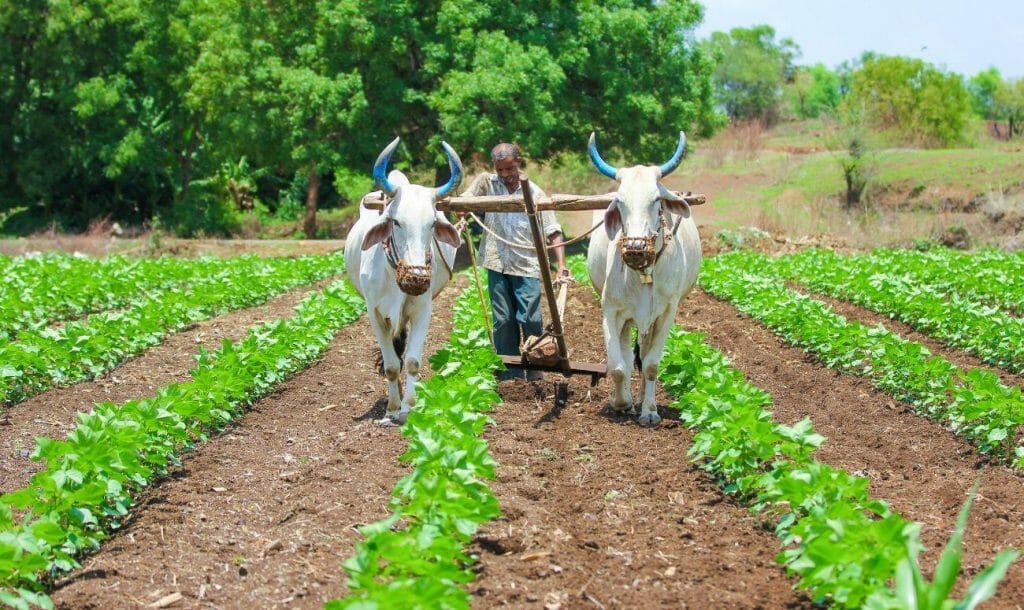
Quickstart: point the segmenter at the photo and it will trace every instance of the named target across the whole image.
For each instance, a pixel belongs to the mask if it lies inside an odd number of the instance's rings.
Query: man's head
[[[495,172],[500,178],[510,193],[518,189],[520,182],[520,172],[523,162],[520,150],[516,145],[508,143],[500,143],[493,148],[491,152],[491,157]]]

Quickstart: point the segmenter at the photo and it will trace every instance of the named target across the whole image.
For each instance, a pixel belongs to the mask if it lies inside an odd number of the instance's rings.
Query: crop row
[[[924,252],[904,250],[879,249],[867,254],[850,257],[863,271],[908,275],[942,293],[961,297],[996,307],[1018,315],[1024,315],[1024,277],[1019,270],[1024,267],[1024,254],[985,250],[968,253],[950,249],[938,248]]]
[[[808,418],[790,426],[773,422],[770,395],[748,382],[719,352],[705,343],[701,335],[674,328],[666,345],[659,376],[666,390],[676,398],[671,406],[679,411],[684,424],[696,432],[688,455],[721,482],[726,492],[777,518],[776,532],[785,548],[776,559],[800,578],[798,585],[811,591],[818,601],[829,600],[838,607],[885,609],[927,607],[910,600],[911,594],[935,597],[934,608],[938,608],[948,596],[959,571],[959,551],[948,552],[947,569],[930,584],[920,578],[918,563],[920,525],[906,521],[885,503],[868,497],[868,480],[814,460],[810,455],[825,439],[814,431]],[[991,568],[980,574],[971,588],[965,609],[989,597],[1017,553],[1008,550],[998,555]],[[576,280],[584,283],[588,277],[583,259],[568,261]],[[895,588],[888,588],[895,576]]]
[[[764,275],[765,259],[737,252],[718,256],[705,261],[700,280],[701,286],[711,294],[728,301],[791,343],[814,353],[826,366],[870,379],[876,387],[898,399],[912,404],[920,414],[949,424],[954,431],[976,444],[980,449],[1012,462],[1018,469],[1024,467],[1024,448],[1016,445],[1016,432],[1024,420],[1024,403],[1020,387],[1004,386],[995,374],[981,369],[962,370],[942,357],[933,355],[921,344],[905,340],[881,326],[871,327],[846,319],[821,302],[786,288],[782,280]]]
[[[5,281],[0,286],[0,295],[6,295],[8,291],[20,292],[38,284],[50,281],[46,278],[62,279],[68,277],[93,273],[103,264],[102,259],[59,253],[35,253],[16,257],[0,256],[0,268],[3,272]],[[110,260],[115,264],[119,264],[127,259],[115,257]]]
[[[419,386],[417,403],[401,430],[409,440],[408,449],[401,459],[413,468],[394,488],[390,517],[359,529],[365,538],[344,565],[349,579],[350,596],[328,602],[326,609],[365,608],[470,608],[469,595],[460,585],[474,580],[465,548],[480,524],[500,516],[499,504],[484,480],[495,478],[496,463],[488,454],[488,443],[480,437],[486,424],[492,421],[486,414],[499,400],[494,373],[502,365],[492,350],[481,317],[474,288],[463,290],[454,307],[453,330],[448,344],[429,358],[434,375]]]
[[[189,293],[167,292],[151,296],[124,310],[100,313],[83,320],[70,322],[61,327],[25,331],[19,334],[18,341],[0,344],[0,405],[14,403],[52,387],[72,383],[101,374],[128,358],[158,344],[164,337],[193,323],[228,311],[261,303],[276,294],[339,272],[342,264],[339,256],[265,260],[254,266],[229,267],[206,283],[197,284]]]
[[[257,267],[261,260],[253,255],[227,259],[206,258],[182,259],[167,257],[157,259],[116,257],[100,260],[65,257],[46,257],[29,281],[6,283],[0,294],[0,338],[12,338],[18,332],[27,328],[39,329],[52,322],[75,318],[90,313],[127,306],[154,291],[163,291],[205,280],[229,268]]]
[[[364,309],[362,301],[346,281],[337,281],[320,293],[304,298],[293,317],[253,327],[246,338],[235,343],[227,342],[216,352],[201,351],[190,381],[162,387],[153,398],[129,401],[121,405],[101,403],[91,412],[79,414],[77,428],[64,440],[41,439],[33,458],[45,461],[46,465],[25,488],[0,496],[0,602],[23,610],[35,605],[50,609],[52,605],[44,590],[56,574],[77,567],[76,556],[95,549],[127,515],[135,492],[166,472],[169,465],[177,464],[177,457],[244,412],[246,406],[267,393],[289,375],[307,366],[324,351],[337,330],[357,318]]]
[[[776,531],[785,548],[776,559],[799,577],[798,585],[811,591],[819,603],[828,600],[839,607],[880,609],[954,607],[946,600],[960,571],[960,541],[966,520],[966,511],[931,583],[922,580],[918,563],[920,525],[905,520],[884,502],[868,497],[868,480],[812,459],[811,454],[825,439],[814,432],[808,418],[791,426],[775,423],[769,409],[771,396],[750,383],[698,334],[673,330],[666,347],[659,377],[667,390],[676,397],[672,407],[680,411],[682,422],[696,432],[688,455],[741,499],[778,518]],[[970,608],[991,596],[1017,552],[1004,550],[972,583],[962,608]]]
[[[989,363],[1016,373],[1024,372],[1024,319],[1011,316],[998,309],[963,298],[957,292],[950,292],[921,282],[911,274],[887,272],[865,260],[844,257],[827,250],[810,250],[773,260],[757,253],[742,253],[746,257],[763,259],[759,267],[772,274],[795,281],[816,291],[849,301],[900,320],[954,347],[961,348]]]

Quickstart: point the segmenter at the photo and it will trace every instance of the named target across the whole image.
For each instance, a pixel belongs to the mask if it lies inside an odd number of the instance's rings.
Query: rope
[[[511,247],[526,250],[536,251],[534,244],[525,244],[512,242],[503,238],[486,225],[475,213],[469,211],[469,216],[490,235],[499,241]],[[545,249],[552,250],[558,247],[565,247],[581,241],[588,236],[598,228],[604,224],[603,218],[601,221],[582,234],[568,241],[557,244],[547,245]]]
[[[490,318],[487,311],[486,302],[484,298],[480,276],[475,254],[475,248],[471,232],[468,229],[468,224],[465,219],[461,219],[458,224],[462,226],[467,241],[468,249],[471,260],[475,282],[481,307],[481,311],[492,347],[494,348],[494,341]]]

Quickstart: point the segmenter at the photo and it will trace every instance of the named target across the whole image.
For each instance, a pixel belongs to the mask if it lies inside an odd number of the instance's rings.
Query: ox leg
[[[405,351],[404,360],[406,375],[405,391],[397,421],[404,424],[409,410],[416,404],[416,392],[415,385],[419,381],[422,353],[429,325],[430,312],[426,311],[414,316],[411,326]]]
[[[397,421],[401,400],[399,378],[401,370],[401,362],[393,346],[392,331],[392,324],[390,320],[377,315],[369,316],[370,324],[382,352],[383,360],[384,374],[388,384],[388,402],[385,417],[380,423],[389,423]]]
[[[633,412],[633,404],[629,386],[632,368],[632,354],[629,344],[630,333],[628,325],[617,320],[610,320],[607,313],[604,318],[603,327],[606,342],[608,375],[612,383],[612,391],[608,401],[614,411],[626,411]]]
[[[641,375],[642,399],[640,416],[638,420],[641,425],[656,425],[662,420],[657,411],[655,393],[658,371],[661,358],[674,318],[675,307],[657,318],[650,334],[643,338],[640,343],[642,370]]]

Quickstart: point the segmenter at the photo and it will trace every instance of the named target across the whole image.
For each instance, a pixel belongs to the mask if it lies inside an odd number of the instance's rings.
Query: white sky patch
[[[855,2],[830,0],[705,0],[705,22],[695,31],[698,38],[706,38],[714,31],[727,31],[733,28],[767,24],[776,29],[777,39],[789,37],[801,48],[802,55],[797,62],[806,65],[822,63],[831,68],[846,60],[856,59],[865,51],[920,58],[930,63],[970,77],[992,65],[998,68],[1004,78],[1024,77],[1024,0],[859,0]]]

